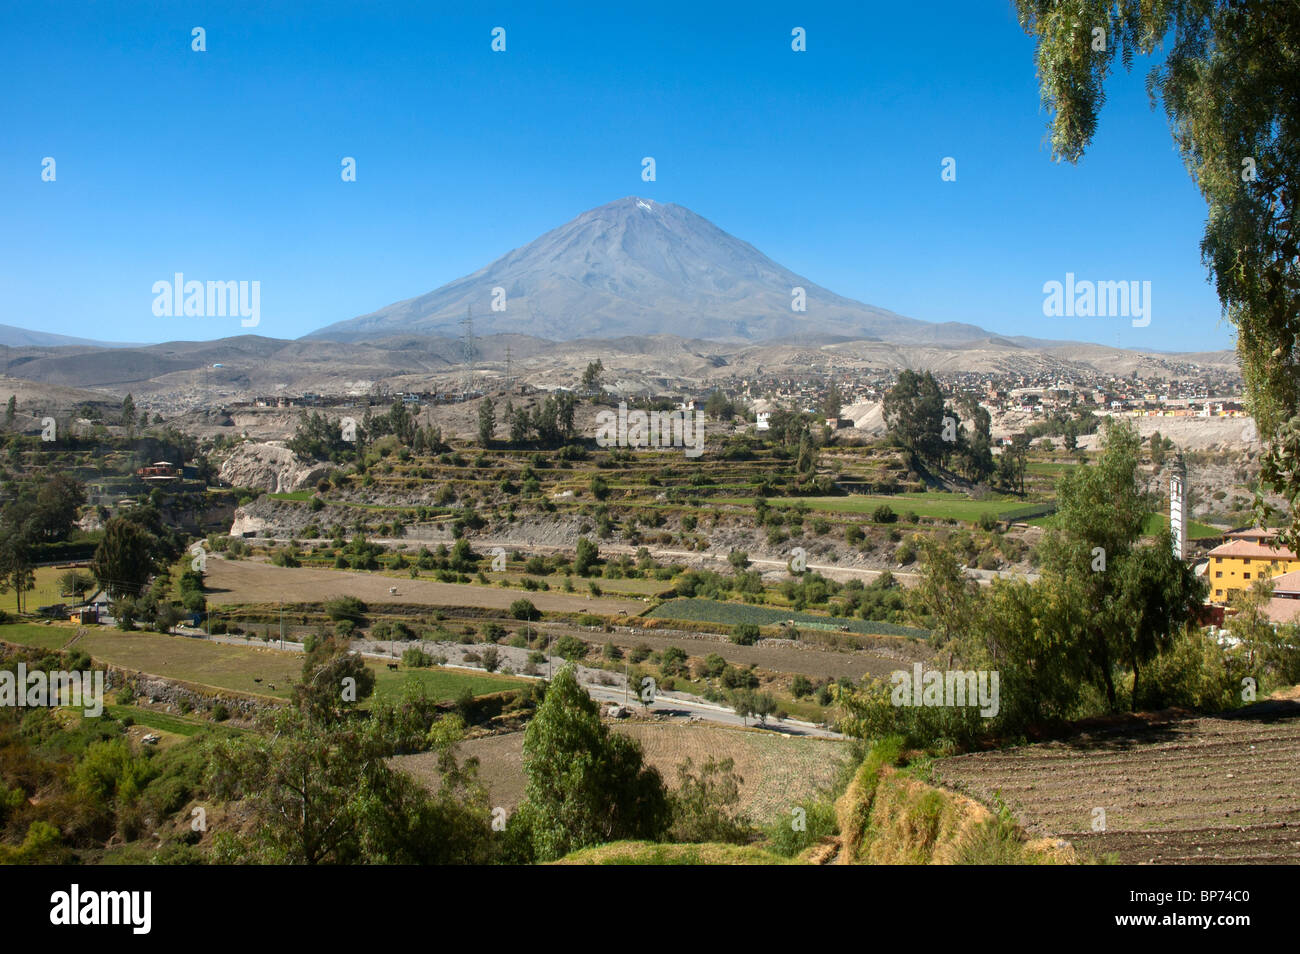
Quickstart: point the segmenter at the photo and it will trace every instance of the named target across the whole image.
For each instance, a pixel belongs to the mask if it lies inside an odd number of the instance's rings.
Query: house
[[[71,608],[69,618],[71,622],[81,624],[96,624],[109,615],[110,599],[105,591],[100,589],[84,603]]]
[[[1274,623],[1285,623],[1300,622],[1300,572],[1293,571],[1279,576],[1273,579],[1273,596],[1264,607],[1264,614]]]
[[[180,471],[170,461],[157,461],[150,465],[139,468],[135,475],[146,482],[159,483],[174,481],[180,479]]]
[[[1275,531],[1251,529],[1225,535],[1227,541],[1209,552],[1207,576],[1211,587],[1211,598],[1216,602],[1226,602],[1233,592],[1245,591],[1259,578],[1272,578],[1300,570],[1300,558],[1289,549],[1273,545]]]

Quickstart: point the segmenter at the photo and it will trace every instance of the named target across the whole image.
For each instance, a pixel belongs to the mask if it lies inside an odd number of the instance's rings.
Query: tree
[[[510,615],[517,620],[528,621],[532,621],[540,618],[541,614],[537,609],[532,602],[524,598],[520,598],[512,602],[509,608]]]
[[[907,592],[905,600],[912,618],[931,630],[931,638],[936,646],[944,646],[949,640],[966,634],[975,613],[978,600],[978,583],[966,577],[954,551],[950,548],[930,538],[921,540],[922,569],[916,586]]]
[[[1266,446],[1261,461],[1261,481],[1290,501],[1291,522],[1280,541],[1294,549],[1300,544],[1300,307],[1300,97],[1300,7],[1293,3],[1182,0],[1154,3],[1125,0],[1104,4],[1096,0],[1016,0],[1021,26],[1037,39],[1036,60],[1043,100],[1051,115],[1052,158],[1076,163],[1094,139],[1106,81],[1117,62],[1130,69],[1135,52],[1147,57],[1166,50],[1148,75],[1148,90],[1162,99],[1175,142],[1209,207],[1200,250],[1227,316],[1237,327],[1237,348],[1252,412]],[[1262,523],[1271,511],[1258,492],[1254,511]],[[1096,30],[1106,42],[1096,43]]]
[[[12,425],[15,419],[16,413],[16,395],[11,394],[6,405],[5,418],[6,425]]]
[[[35,576],[27,541],[19,535],[10,533],[0,539],[0,593],[6,593],[12,590],[15,595],[15,608],[18,613],[23,612],[23,594],[35,587]]]
[[[1150,457],[1153,464],[1158,468],[1164,464],[1166,448],[1163,440],[1159,432],[1155,430],[1150,439]]]
[[[754,715],[757,702],[755,693],[747,688],[733,692],[731,698],[731,703],[733,711],[742,718],[743,723],[747,725],[747,718]]]
[[[586,577],[599,562],[599,550],[597,545],[585,537],[578,539],[574,564],[574,572],[580,576]]]
[[[330,637],[317,642],[304,658],[301,681],[294,685],[294,704],[312,721],[322,724],[337,723],[350,711],[372,694],[375,686],[375,673],[366,665],[362,656],[349,651],[347,640]]]
[[[518,445],[527,441],[530,428],[529,423],[529,415],[526,408],[520,407],[505,419],[510,431],[510,440],[512,445]]]
[[[1058,510],[1056,528],[1041,545],[1043,571],[1064,588],[1078,587],[1077,597],[1082,616],[1078,628],[1079,641],[1086,647],[1095,677],[1112,710],[1118,705],[1113,672],[1119,648],[1111,609],[1120,589],[1121,575],[1117,570],[1140,536],[1146,510],[1136,480],[1140,442],[1136,431],[1130,423],[1111,419],[1103,436],[1103,451],[1097,465],[1074,468],[1061,477],[1057,485]]]
[[[767,719],[773,715],[777,710],[778,706],[773,695],[769,693],[758,693],[754,695],[753,709],[753,713],[759,720],[761,725],[766,725]]]
[[[428,734],[442,779],[439,790],[431,795],[409,776],[390,767],[386,759],[396,753],[393,727],[403,725],[404,712],[381,708],[368,720],[352,720],[323,727],[291,707],[275,713],[268,733],[244,733],[213,745],[206,776],[214,796],[247,805],[257,823],[242,832],[217,835],[217,857],[223,861],[299,864],[337,863],[480,864],[492,860],[493,842],[487,798],[472,766],[466,769],[457,764],[453,750],[462,733],[453,716],[436,723]]]
[[[1142,671],[1144,666],[1171,646],[1175,634],[1188,622],[1193,620],[1205,597],[1207,586],[1188,564],[1176,558],[1166,543],[1141,547],[1119,560],[1113,571],[1117,577],[1112,619],[1118,654],[1126,661],[1133,673],[1132,704],[1135,708],[1143,705]]]
[[[66,594],[72,596],[79,602],[83,599],[85,595],[96,583],[93,578],[76,570],[69,570],[60,576],[58,581],[61,594]]]
[[[484,398],[480,403],[478,411],[478,434],[480,444],[485,447],[490,446],[495,429],[495,416],[494,405],[490,398]]]
[[[881,405],[889,435],[909,453],[915,463],[923,465],[936,463],[944,453],[943,428],[944,401],[937,382],[929,371],[920,376],[908,368],[899,373],[898,381],[886,394]]]
[[[690,756],[677,766],[678,785],[672,796],[673,817],[671,841],[692,843],[715,842],[743,843],[748,840],[751,828],[748,818],[736,810],[740,801],[740,787],[745,780],[734,772],[734,760],[730,758],[718,762],[711,755],[696,771]]]
[[[132,395],[129,393],[124,399],[121,406],[121,418],[120,423],[128,429],[128,433],[132,433],[136,423],[136,414],[134,401]]]
[[[601,392],[602,376],[604,370],[602,360],[598,359],[588,364],[582,376],[582,387],[584,392],[589,394]]]
[[[1234,638],[1238,639],[1246,649],[1248,670],[1254,672],[1262,649],[1268,644],[1273,633],[1273,627],[1265,611],[1269,601],[1273,596],[1273,588],[1270,579],[1261,576],[1252,582],[1247,590],[1233,592],[1230,596],[1229,603],[1236,612],[1227,621],[1227,627]]]
[[[124,516],[111,518],[106,526],[103,537],[95,552],[90,568],[97,581],[114,598],[122,596],[139,596],[149,579],[157,572],[160,563],[159,540],[139,523]]]
[[[826,419],[839,418],[843,405],[843,397],[837,386],[832,381],[820,404],[820,410]]]
[[[640,745],[631,737],[610,731],[600,718],[598,706],[580,686],[571,666],[565,665],[546,689],[545,698],[524,733],[523,764],[527,779],[524,800],[514,820],[527,834],[538,860],[553,860],[582,847],[623,839],[659,840],[672,820],[668,792],[657,770],[644,764]]]

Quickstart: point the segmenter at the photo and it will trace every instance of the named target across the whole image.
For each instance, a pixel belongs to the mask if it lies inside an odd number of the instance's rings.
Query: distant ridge
[[[121,347],[135,347],[135,344],[100,341],[26,329],[5,324],[0,324],[0,345],[14,348],[35,347],[62,347],[66,346],[114,348]]]

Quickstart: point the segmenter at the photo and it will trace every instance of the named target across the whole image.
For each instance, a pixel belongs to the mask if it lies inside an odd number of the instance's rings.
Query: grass
[[[65,625],[20,623],[0,626],[0,640],[41,649],[59,649],[76,635],[75,626]]]
[[[278,500],[303,501],[308,501],[315,495],[316,491],[311,489],[305,489],[297,491],[291,492],[270,493],[266,494],[267,498]]]
[[[302,667],[301,654],[212,642],[205,640],[137,631],[129,632],[94,628],[76,645],[99,661],[168,678],[238,692],[288,699],[291,685],[299,679]],[[526,681],[502,675],[437,669],[389,671],[380,660],[366,660],[376,674],[376,698],[399,699],[405,685],[413,681],[423,686],[429,696],[438,700],[453,699],[467,687],[476,695],[520,687]],[[9,624],[0,627],[0,639],[47,650],[60,648],[75,636],[76,628],[70,625]]]
[[[401,699],[407,685],[414,684],[422,688],[427,696],[438,701],[453,700],[467,688],[476,696],[522,687],[527,681],[498,674],[476,673],[441,668],[423,669],[402,669],[392,671],[369,659],[367,663],[376,673],[376,684],[373,699],[392,702]]]
[[[1169,518],[1166,514],[1151,512],[1144,519],[1141,532],[1149,536],[1167,536],[1169,532]],[[1188,538],[1194,540],[1216,538],[1225,533],[1222,529],[1194,521],[1189,521],[1188,530]],[[1031,525],[1045,527],[1053,527],[1056,521],[1055,514],[1025,521]]]
[[[1150,513],[1145,517],[1142,529],[1143,534],[1154,536],[1158,535],[1167,536],[1170,532],[1168,515],[1161,513]],[[1219,537],[1225,533],[1222,529],[1190,520],[1187,529],[1189,539],[1202,539]]]
[[[798,863],[792,859],[752,846],[717,843],[683,844],[628,841],[614,843],[580,850],[560,859],[556,864],[607,865],[782,865]]]
[[[24,605],[33,613],[38,607],[60,603],[72,604],[78,602],[74,596],[61,594],[58,579],[70,571],[65,567],[46,566],[34,568],[35,588],[24,593]],[[83,566],[76,571],[84,576],[89,576],[89,570]],[[87,592],[87,596],[94,592],[94,586]],[[12,608],[12,600],[8,600],[9,605],[4,608]]]
[[[231,726],[227,726],[207,720],[181,716],[129,705],[107,705],[106,710],[110,715],[119,720],[129,717],[135,724],[189,738],[205,730],[234,735],[242,731]]]

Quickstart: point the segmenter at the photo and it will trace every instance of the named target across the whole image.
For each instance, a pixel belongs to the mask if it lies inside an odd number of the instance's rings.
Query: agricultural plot
[[[369,604],[423,604],[433,606],[490,608],[504,611],[521,596],[528,599],[542,612],[588,612],[603,615],[635,615],[645,610],[645,603],[638,598],[594,597],[582,593],[530,592],[477,585],[446,583],[424,580],[398,579],[380,574],[323,569],[277,567],[267,563],[209,559],[205,580],[208,600],[211,605],[295,603],[321,602],[342,595],[356,596]]]
[[[921,517],[974,522],[985,516],[1003,520],[1017,519],[1025,515],[1040,512],[1047,502],[1027,503],[1016,497],[992,497],[981,500],[974,500],[962,494],[937,491],[891,494],[870,494],[824,497],[802,497],[788,502],[796,502],[816,511],[869,515],[883,504],[900,516],[910,511]],[[753,503],[742,499],[723,500],[723,502],[739,504]]]
[[[302,656],[297,653],[241,646],[200,639],[138,631],[128,633],[110,629],[91,628],[75,645],[98,661],[162,677],[238,692],[287,699],[302,670]],[[433,699],[441,701],[455,698],[467,687],[475,696],[521,686],[525,681],[492,674],[430,669],[390,671],[381,660],[367,659],[367,663],[377,675],[375,697],[391,701],[401,698],[407,684],[416,683]],[[33,647],[59,649],[76,635],[76,627],[19,624],[0,626],[0,639]]]
[[[793,610],[723,602],[699,598],[679,598],[662,603],[646,615],[654,618],[713,623],[732,626],[749,622],[761,626],[774,625],[793,619],[797,625],[804,624],[812,628],[836,630],[842,629],[863,635],[891,635],[923,638],[929,635],[925,630],[884,622],[825,616]]]
[[[1068,838],[1082,851],[1097,855],[1116,854],[1122,863],[1193,864],[1297,864],[1300,858],[1300,703],[1268,702],[1225,718],[1195,718],[1083,735],[1071,740],[947,758],[934,763],[935,779],[990,804],[999,795],[1030,831]]]
[[[40,649],[60,649],[76,636],[76,628],[65,625],[52,625],[23,623],[0,625],[0,640]]]
[[[694,724],[636,722],[615,724],[614,729],[640,740],[648,763],[656,766],[670,787],[677,785],[676,766],[690,756],[697,767],[711,756],[717,759],[734,758],[736,773],[745,780],[740,788],[740,808],[759,824],[790,817],[790,808],[832,783],[843,761],[849,757],[848,743],[833,740],[785,737],[773,732]],[[491,803],[513,811],[522,800],[526,781],[522,767],[523,732],[516,732],[468,741],[459,746],[461,760],[471,756],[479,758],[480,778],[487,787]],[[395,758],[392,763],[431,787],[438,785],[436,756],[423,753]]]
[[[526,680],[485,673],[473,673],[448,669],[401,669],[392,672],[382,664],[369,659],[367,663],[376,671],[376,684],[373,698],[380,701],[395,702],[402,698],[409,685],[415,685],[430,698],[439,701],[453,700],[466,689],[477,696],[517,688],[525,684]]]

